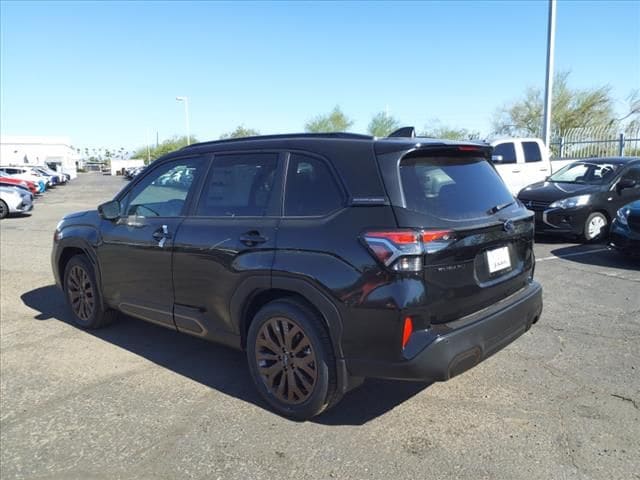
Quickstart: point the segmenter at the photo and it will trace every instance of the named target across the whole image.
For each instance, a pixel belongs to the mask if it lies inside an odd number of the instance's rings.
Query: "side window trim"
[[[278,149],[259,149],[251,150],[243,149],[241,150],[223,150],[214,152],[209,155],[207,167],[204,172],[197,192],[189,208],[188,215],[193,218],[210,218],[221,219],[244,218],[278,218],[282,216],[282,208],[284,181],[283,165],[285,164],[285,151]],[[215,167],[216,157],[231,155],[246,155],[248,154],[278,154],[274,183],[273,196],[270,200],[267,209],[267,215],[257,216],[237,216],[233,217],[227,216],[197,215],[198,205],[203,201],[203,195],[212,170]]]
[[[345,209],[348,198],[348,193],[340,176],[335,169],[332,163],[325,157],[316,153],[303,150],[298,150],[291,149],[287,153],[286,169],[283,176],[283,192],[281,200],[281,214],[282,218],[293,219],[312,219],[325,218],[331,216],[340,211]],[[316,159],[325,165],[339,192],[340,196],[340,203],[339,207],[326,213],[319,215],[286,215],[285,205],[286,199],[286,193],[288,182],[288,176],[290,163],[292,155],[298,155],[305,156]]]

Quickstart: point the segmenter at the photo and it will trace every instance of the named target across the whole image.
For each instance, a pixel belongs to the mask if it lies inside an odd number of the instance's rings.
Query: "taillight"
[[[434,253],[441,250],[451,244],[454,238],[453,232],[449,230],[425,230],[421,231],[405,229],[399,230],[369,231],[362,236],[364,241],[375,258],[387,267],[399,272],[417,272],[422,270],[422,258],[424,254]]]

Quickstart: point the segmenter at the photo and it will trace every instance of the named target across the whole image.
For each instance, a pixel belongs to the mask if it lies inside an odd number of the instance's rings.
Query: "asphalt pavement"
[[[73,327],[62,294],[54,285],[49,259],[54,229],[63,214],[94,207],[112,197],[126,182],[121,178],[84,173],[67,186],[57,187],[37,200],[32,215],[2,220],[0,229],[0,477],[4,480],[19,478],[58,479],[385,479],[640,479],[640,262],[626,259],[602,244],[578,245],[559,239],[538,239],[536,277],[543,284],[545,306],[541,320],[524,336],[475,368],[446,383],[427,384],[371,380],[350,394],[334,409],[309,422],[293,422],[270,412],[253,388],[242,353],[124,316],[104,330],[87,332]]]

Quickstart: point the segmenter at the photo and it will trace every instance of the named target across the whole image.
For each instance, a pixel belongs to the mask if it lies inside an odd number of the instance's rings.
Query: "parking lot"
[[[108,199],[125,184],[122,178],[86,173],[65,187],[58,187],[38,200],[31,216],[3,219],[0,229],[1,270],[0,345],[1,390],[0,429],[2,478],[85,479],[89,478],[326,479],[468,478],[479,479],[640,479],[640,263],[620,256],[603,244],[579,245],[555,239],[540,239],[536,247],[536,276],[543,285],[545,305],[542,318],[527,334],[474,369],[446,383],[424,384],[371,380],[350,394],[335,408],[312,421],[299,424],[270,413],[253,388],[243,354],[125,316],[107,329],[88,332],[72,327],[63,296],[53,284],[49,258],[55,225],[64,214],[93,207]]]

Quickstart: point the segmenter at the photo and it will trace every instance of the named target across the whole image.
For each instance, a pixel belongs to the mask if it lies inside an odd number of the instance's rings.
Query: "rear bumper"
[[[509,344],[529,329],[540,317],[542,310],[542,287],[536,282],[532,282],[529,286],[500,303],[466,318],[413,333],[405,349],[407,360],[399,362],[381,362],[368,360],[346,359],[347,368],[350,374],[356,376],[396,379],[430,381],[445,381],[469,369]]]

